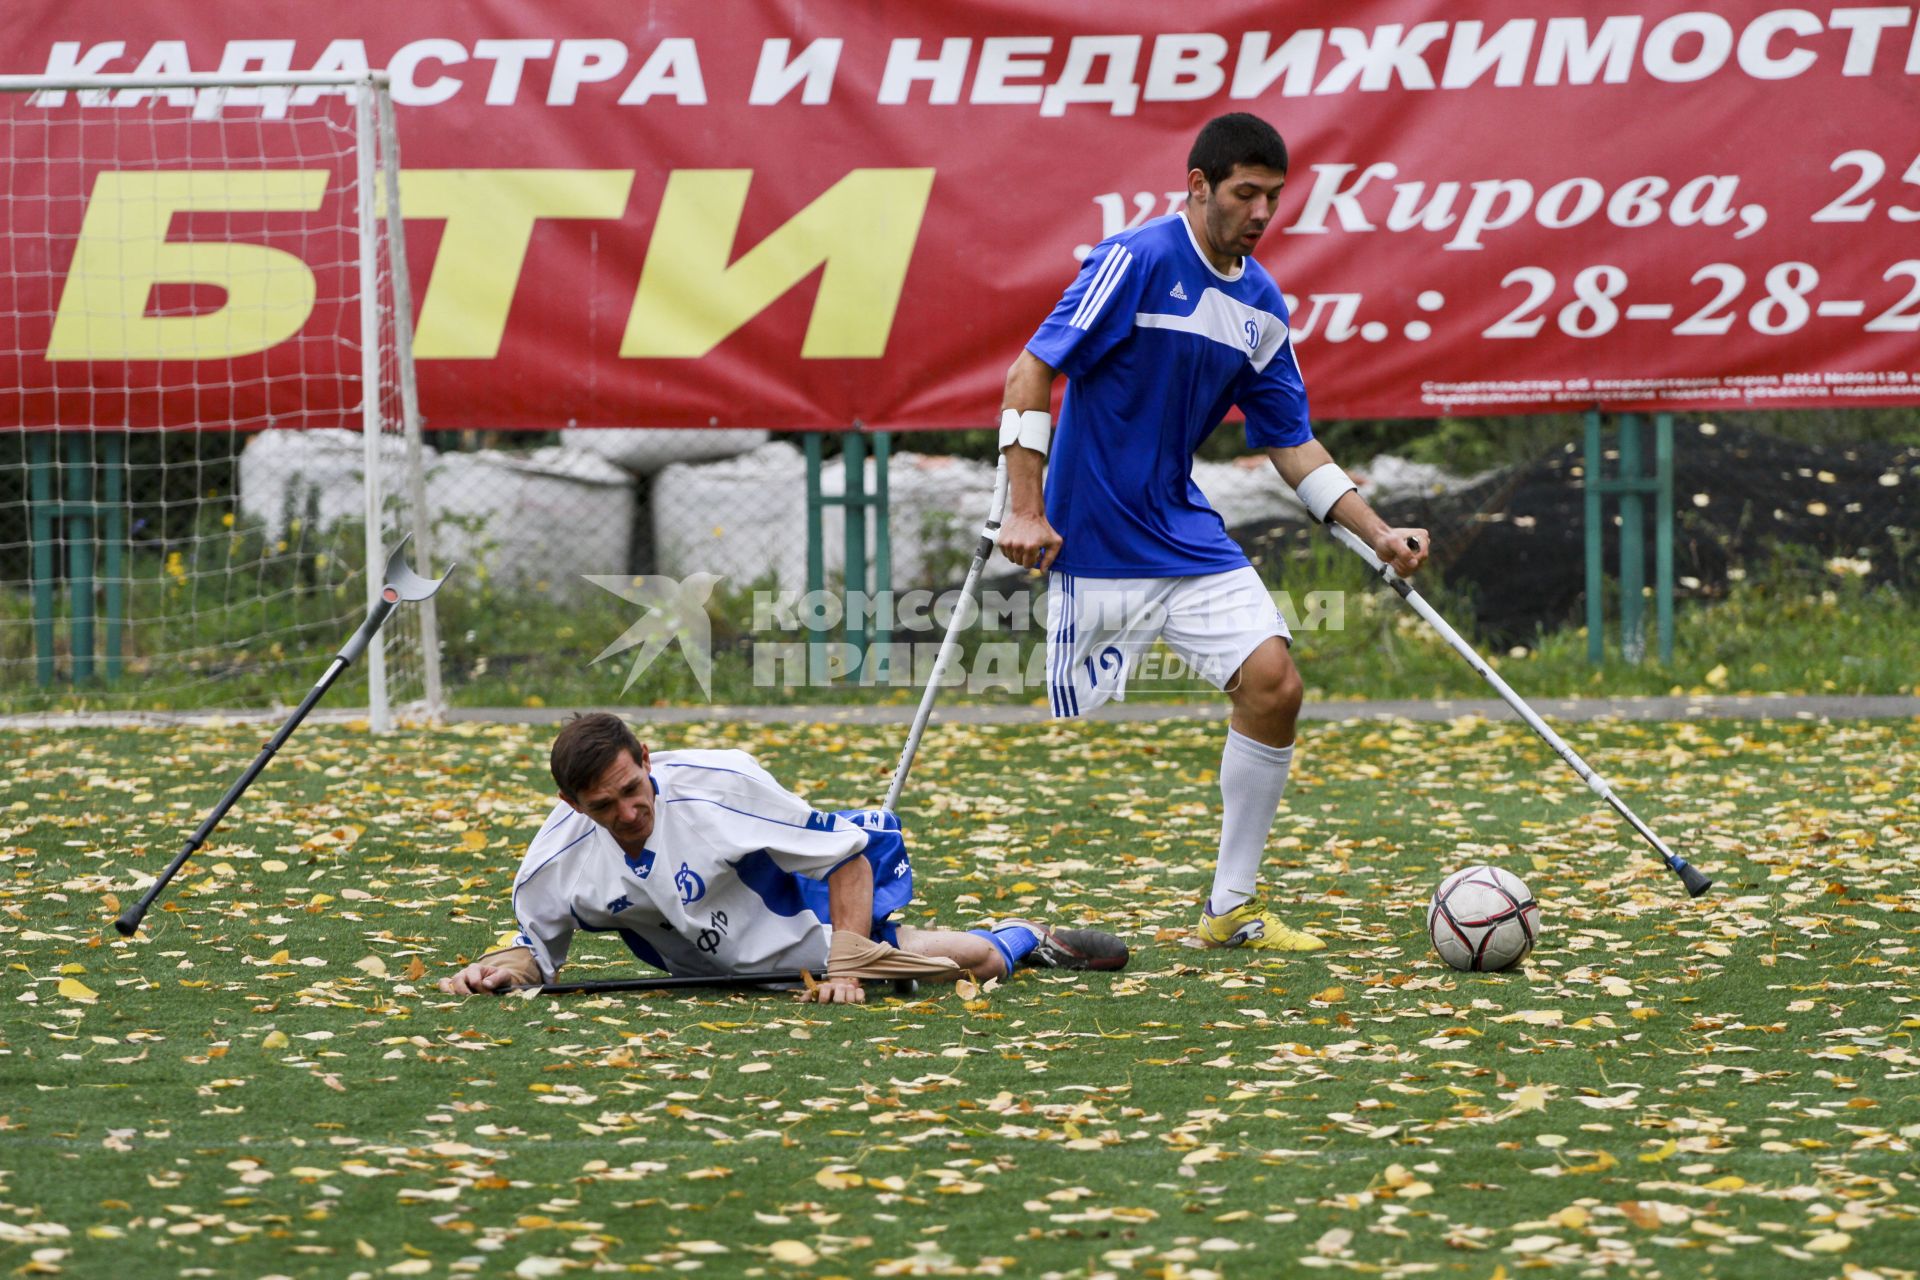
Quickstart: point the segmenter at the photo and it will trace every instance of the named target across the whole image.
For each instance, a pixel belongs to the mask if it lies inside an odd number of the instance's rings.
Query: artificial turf
[[[902,806],[926,918],[963,926],[1011,912],[1098,923],[1128,937],[1135,961],[1124,975],[1026,973],[996,988],[825,1009],[776,995],[451,1000],[432,983],[507,927],[512,870],[547,806],[543,729],[474,726],[372,739],[347,727],[304,727],[129,943],[109,927],[257,748],[258,729],[70,731],[0,736],[0,954],[11,970],[0,1029],[0,1267],[84,1276],[543,1275],[586,1269],[738,1275],[1494,1275],[1795,1277],[1911,1275],[1920,1191],[1915,933],[1920,927],[1920,727],[1912,722],[1579,725],[1565,731],[1650,823],[1721,882],[1698,903],[1522,727],[1463,722],[1318,726],[1305,738],[1267,872],[1275,898],[1331,945],[1306,959],[1199,951],[1182,944],[1209,878],[1217,820],[1217,724],[935,729]],[[1445,871],[1479,860],[1514,869],[1544,901],[1546,936],[1521,971],[1458,975],[1436,960],[1422,930],[1425,896]],[[743,746],[820,808],[876,803],[899,743],[895,729],[704,724],[653,745]],[[616,977],[632,968],[606,939],[584,939],[568,972]]]

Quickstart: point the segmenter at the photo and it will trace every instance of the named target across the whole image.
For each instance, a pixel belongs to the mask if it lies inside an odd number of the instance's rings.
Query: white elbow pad
[[[1335,463],[1329,462],[1315,469],[1296,486],[1296,494],[1316,521],[1325,524],[1333,507],[1345,494],[1355,491],[1357,487],[1343,469]]]
[[[1015,444],[1044,455],[1048,455],[1051,431],[1051,415],[1043,410],[1020,411],[1009,408],[1003,410],[1000,427],[999,447],[1003,450]]]

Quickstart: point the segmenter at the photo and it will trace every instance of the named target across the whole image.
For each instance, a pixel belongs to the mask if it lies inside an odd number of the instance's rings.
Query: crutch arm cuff
[[[1357,487],[1345,471],[1336,463],[1328,462],[1313,470],[1295,486],[1296,494],[1316,521],[1323,524],[1328,523],[1332,509],[1347,493],[1356,491]]]
[[[1005,408],[1002,414],[1000,426],[999,447],[1002,451],[1014,444],[1046,456],[1049,450],[1052,427],[1050,414],[1044,410],[1020,410]]]

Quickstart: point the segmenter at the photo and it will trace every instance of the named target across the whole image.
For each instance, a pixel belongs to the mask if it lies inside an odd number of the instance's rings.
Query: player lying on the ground
[[[594,713],[569,720],[551,747],[550,766],[560,800],[529,847],[515,880],[512,902],[520,931],[514,945],[489,953],[440,983],[441,990],[463,995],[555,980],[576,931],[616,933],[637,958],[679,977],[825,969],[827,977],[803,996],[828,1003],[861,1002],[863,978],[913,978],[950,982],[970,972],[978,981],[1009,975],[1016,967],[1117,970],[1129,956],[1120,938],[1094,930],[1055,930],[1036,920],[1009,920],[968,932],[903,928],[892,919],[912,898],[912,874],[898,820],[885,810],[815,811],[740,750],[687,750],[651,753],[615,714]]]

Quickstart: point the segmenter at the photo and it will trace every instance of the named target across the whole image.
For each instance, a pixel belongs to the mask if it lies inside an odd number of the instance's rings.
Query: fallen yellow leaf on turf
[[[1734,1191],[1742,1189],[1747,1185],[1745,1180],[1739,1176],[1727,1175],[1704,1184],[1704,1189],[1712,1191]]]
[[[88,1001],[97,999],[97,993],[75,978],[64,978],[59,983],[57,988],[59,995],[71,1000]]]
[[[1572,1230],[1580,1230],[1587,1226],[1591,1219],[1587,1210],[1579,1206],[1570,1205],[1556,1212],[1549,1220],[1563,1229]]]
[[[1844,1232],[1830,1232],[1814,1237],[1803,1246],[1808,1251],[1818,1253],[1833,1253],[1843,1251],[1851,1245],[1851,1236]]]
[[[1331,1004],[1345,1001],[1346,993],[1343,986],[1336,985],[1325,989],[1311,997],[1312,1001]]]
[[[369,955],[355,962],[353,967],[377,978],[387,977],[387,970],[383,959],[377,956]]]
[[[1677,1144],[1675,1140],[1669,1139],[1664,1142],[1654,1151],[1641,1154],[1638,1158],[1640,1162],[1653,1163],[1663,1161],[1673,1155],[1677,1150]]]
[[[469,830],[462,833],[460,844],[465,851],[475,852],[483,850],[487,847],[488,841],[486,834],[475,830]]]
[[[773,1242],[769,1249],[769,1254],[775,1261],[794,1266],[811,1266],[818,1258],[816,1252],[806,1244],[796,1240],[784,1239]]]
[[[405,981],[416,981],[425,976],[426,970],[422,959],[417,955],[412,957],[404,974]]]
[[[276,1029],[268,1033],[261,1041],[261,1048],[266,1049],[279,1049],[286,1048],[290,1041],[284,1031]]]
[[[862,1185],[864,1179],[858,1174],[842,1167],[829,1167],[821,1169],[813,1178],[817,1184],[828,1190],[844,1190]]]

